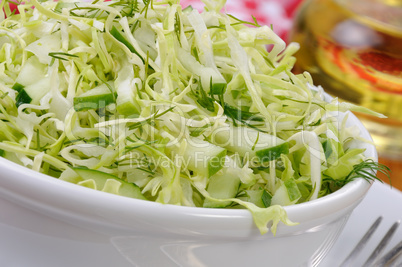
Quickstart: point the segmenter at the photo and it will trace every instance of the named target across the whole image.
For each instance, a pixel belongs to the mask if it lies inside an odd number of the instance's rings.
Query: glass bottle
[[[296,72],[307,71],[311,73],[315,84],[322,85],[326,92],[343,100],[361,105],[386,115],[388,119],[382,119],[357,113],[371,134],[381,157],[402,160],[402,0],[307,0],[302,4],[296,17],[294,27],[290,35],[290,40],[300,43],[301,47],[300,51],[296,53],[297,61],[295,68]]]

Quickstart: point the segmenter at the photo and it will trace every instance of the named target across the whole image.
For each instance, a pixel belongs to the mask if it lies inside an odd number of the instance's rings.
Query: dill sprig
[[[274,96],[280,100],[286,100],[298,103],[305,104],[309,104],[311,103],[312,105],[316,105],[320,108],[325,110],[325,108],[321,103],[313,102],[315,101],[308,102],[310,101],[305,101],[301,100],[293,99],[289,97],[276,95],[277,96]]]
[[[68,59],[66,58],[65,57],[72,57],[78,58],[78,56],[76,55],[63,52],[51,52],[47,54],[51,57],[52,57],[52,59],[50,65],[53,65],[55,59],[64,60],[64,61],[68,61]],[[61,56],[66,56],[64,57],[63,57]]]
[[[180,16],[176,11],[175,17],[174,30],[177,38],[180,45],[180,47],[181,45],[182,47],[180,38],[182,30],[181,25],[181,21]]]
[[[190,132],[190,136],[195,137],[197,137],[204,133],[208,128],[212,126],[212,124],[208,124],[210,123],[207,124],[201,127],[189,127]]]
[[[74,140],[69,140],[65,141],[64,145],[72,145],[77,143],[81,143],[90,144],[96,145],[104,147],[109,146],[114,146],[114,144],[110,142],[110,140],[105,136],[101,137],[97,137],[89,138],[78,138]]]
[[[76,17],[91,18],[97,18],[101,17],[101,15],[105,13],[108,15],[109,13],[108,11],[99,9],[100,8],[88,7],[82,7],[75,5],[76,7],[69,10],[71,11],[69,11],[71,15]],[[82,11],[84,10],[88,11],[86,13],[81,15],[81,14],[76,13],[76,11]]]
[[[253,16],[252,15],[253,22],[249,22],[249,21],[242,20],[230,14],[227,14],[228,16],[238,22],[230,24],[232,25],[232,26],[241,24],[245,25],[244,24],[253,26],[257,27],[261,27],[261,26],[258,22],[256,18]]]
[[[143,9],[142,8],[141,13],[144,13],[144,17],[147,18],[148,9],[151,7],[151,9],[153,9],[152,7],[153,1],[151,0],[143,0],[144,5],[145,5]]]
[[[224,113],[233,120],[233,121],[236,126],[236,121],[251,127],[253,128],[256,126],[249,123],[250,122],[260,122],[260,123],[264,122],[264,119],[258,113],[246,111],[230,105],[226,103],[224,103]]]
[[[249,127],[262,132],[266,132],[256,127],[256,123],[263,124],[264,118],[257,113],[247,111],[231,105],[224,101],[224,90],[217,94],[212,94],[211,90],[208,95],[203,88],[200,82],[197,89],[192,91],[193,94],[197,99],[198,104],[209,111],[214,112],[215,110],[215,102],[221,105],[223,109],[226,116],[231,119],[234,125],[242,124]]]
[[[171,111],[176,107],[174,105],[166,110],[160,113],[159,114],[159,110],[150,117],[147,119],[143,121],[133,123],[133,124],[128,126],[129,129],[132,130],[143,126],[144,125],[149,124],[153,124],[156,119],[162,116]]]
[[[367,159],[359,164],[355,165],[352,171],[344,178],[345,184],[350,182],[357,178],[361,177],[362,178],[369,182],[376,180],[381,181],[376,175],[376,172],[380,172],[386,176],[390,179],[390,172],[391,172],[390,168],[383,164],[376,162],[375,161],[371,159]]]
[[[390,172],[391,172],[390,168],[383,164],[376,162],[371,159],[367,159],[358,164],[354,165],[353,169],[345,178],[341,179],[334,179],[326,175],[324,175],[323,181],[329,183],[332,188],[340,188],[352,181],[358,178],[362,178],[368,182],[371,182],[376,180],[382,182],[382,180],[376,176],[376,173],[379,172],[383,174],[388,178],[391,184]],[[329,188],[330,192],[332,190]]]
[[[76,55],[63,52],[50,52],[48,55],[54,58],[56,58],[62,60],[68,60],[65,58],[60,56],[75,57],[77,58],[78,56]]]
[[[139,9],[138,0],[122,0],[109,5],[112,6],[122,6],[123,8],[121,12],[122,15],[127,17],[131,17],[134,16],[135,13],[139,12]]]

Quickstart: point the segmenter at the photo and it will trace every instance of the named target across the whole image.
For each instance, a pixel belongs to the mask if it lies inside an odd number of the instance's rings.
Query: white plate
[[[49,218],[16,205],[0,198],[0,258],[1,266],[14,267],[56,266],[60,267],[81,266],[95,266],[104,267],[115,266],[124,267],[133,266],[117,250],[110,241],[110,237],[93,232],[89,232],[54,219]],[[376,218],[381,214],[384,218],[369,244],[358,259],[354,266],[361,266],[375,246],[381,239],[383,235],[394,221],[402,219],[402,193],[395,189],[391,189],[389,185],[376,182],[366,197],[353,213],[335,245],[320,266],[326,266],[331,267],[341,263]],[[402,225],[396,233],[388,247],[390,248],[401,240],[402,234]]]

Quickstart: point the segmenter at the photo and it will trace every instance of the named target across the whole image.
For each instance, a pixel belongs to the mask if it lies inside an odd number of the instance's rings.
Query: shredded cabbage
[[[270,229],[275,234],[278,222],[291,225],[283,206],[309,201],[326,195],[338,189],[354,177],[355,166],[373,167],[360,150],[349,144],[363,141],[355,128],[346,128],[333,112],[352,110],[374,113],[350,104],[325,101],[322,88],[314,86],[308,73],[296,75],[291,72],[295,59],[292,55],[299,49],[297,44],[286,45],[270,27],[245,22],[221,12],[226,2],[204,0],[205,10],[200,13],[190,7],[182,9],[178,0],[133,0],[81,2],[77,1],[44,1],[30,0],[18,6],[19,14],[13,14],[3,0],[0,8],[0,155],[24,166],[62,180],[66,180],[91,188],[117,194],[122,180],[136,185],[147,200],[168,204],[203,207],[205,201],[228,208],[245,208],[251,211],[257,227],[264,234]],[[121,181],[109,179],[101,189],[91,177],[73,178],[79,175],[72,169],[78,167],[91,169],[114,175]],[[227,133],[232,145],[218,144],[216,132],[230,127],[245,127],[254,134],[231,141],[232,131]],[[220,179],[236,179],[233,192],[219,184]],[[216,188],[209,188],[211,179],[216,179]],[[256,157],[246,157],[250,151]],[[242,149],[241,157],[235,147]]]

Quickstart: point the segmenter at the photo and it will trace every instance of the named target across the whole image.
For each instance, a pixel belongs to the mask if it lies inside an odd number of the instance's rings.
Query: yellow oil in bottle
[[[381,156],[398,159],[402,159],[402,0],[309,0],[302,5],[296,18],[293,30],[289,40],[299,42],[302,48],[296,53],[297,61],[295,68],[296,72],[307,71],[311,73],[315,84],[322,85],[326,92],[343,100],[361,105],[386,115],[388,119],[380,119],[366,115],[358,114],[375,141],[379,152]]]

